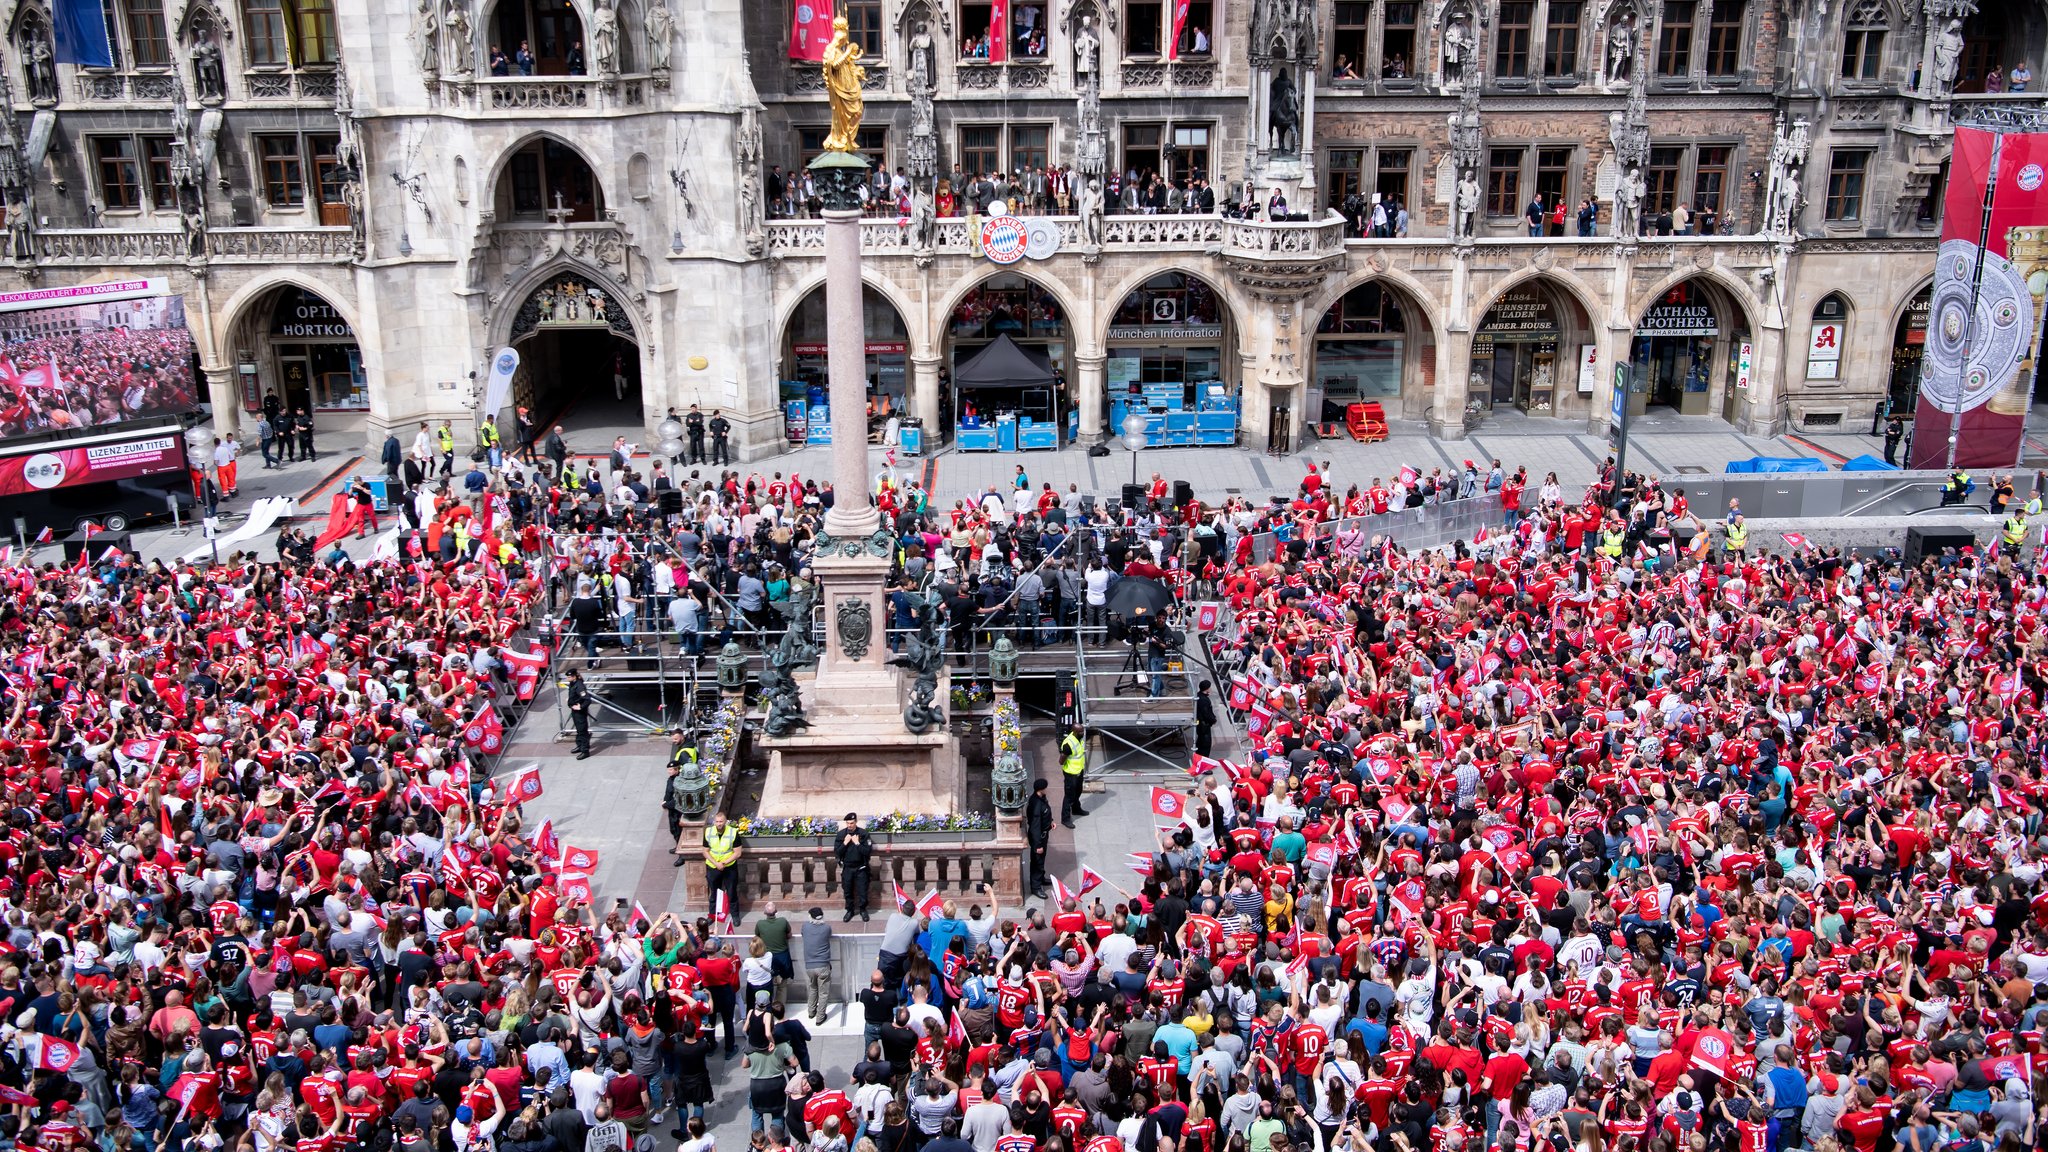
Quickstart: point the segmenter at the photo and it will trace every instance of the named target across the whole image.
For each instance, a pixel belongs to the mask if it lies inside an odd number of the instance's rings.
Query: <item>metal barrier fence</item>
[[[1354,532],[1362,534],[1361,547],[1368,546],[1375,535],[1390,539],[1396,546],[1414,551],[1444,547],[1461,540],[1470,542],[1482,526],[1491,534],[1505,525],[1505,511],[1498,493],[1409,509],[1391,509],[1383,514],[1341,519],[1317,525],[1310,545],[1318,551],[1331,546],[1338,536]],[[1267,532],[1253,536],[1253,559],[1260,564],[1271,560],[1281,544],[1278,533]]]

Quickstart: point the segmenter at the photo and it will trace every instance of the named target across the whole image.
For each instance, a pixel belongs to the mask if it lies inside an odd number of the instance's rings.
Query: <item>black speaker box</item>
[[[1194,501],[1194,495],[1191,483],[1184,480],[1174,480],[1173,485],[1173,502],[1176,507],[1185,507]]]
[[[1958,550],[1975,545],[1975,535],[1967,530],[1943,527],[1911,527],[1908,532],[1905,550],[1905,562],[1910,565],[1916,565],[1928,557],[1938,557],[1944,549],[1953,548]]]
[[[82,532],[73,532],[62,539],[61,543],[66,564],[75,564],[81,553],[88,553],[94,562],[110,547],[118,548],[121,552],[133,554],[132,536],[128,533],[118,533],[100,532],[93,535],[90,540],[86,540]]]
[[[1127,507],[1136,508],[1142,506],[1146,500],[1146,487],[1136,483],[1127,483],[1122,485],[1121,492],[1122,503]]]

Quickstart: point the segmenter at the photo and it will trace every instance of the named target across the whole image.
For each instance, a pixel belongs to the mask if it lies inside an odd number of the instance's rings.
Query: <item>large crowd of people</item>
[[[1743,547],[1657,483],[1609,472],[1580,499],[1500,466],[1355,479],[1318,465],[1289,501],[1172,505],[1163,477],[1135,509],[1028,479],[944,506],[911,477],[885,472],[877,496],[899,541],[891,614],[939,601],[953,648],[996,631],[1057,641],[1059,622],[1100,628],[1117,581],[1149,578],[1228,608],[1206,654],[1245,733],[1190,760],[1191,785],[1154,798],[1169,824],[1132,862],[1048,877],[1054,898],[1026,908],[981,891],[887,913],[877,970],[855,976],[863,1055],[831,1075],[785,992],[822,933],[741,891],[731,936],[699,909],[650,915],[569,867],[554,828],[530,818],[536,776],[487,771],[520,698],[529,619],[561,620],[572,661],[612,644],[708,647],[776,628],[772,603],[799,590],[828,484],[533,444],[453,464],[428,433],[391,456],[399,534],[378,560],[358,562],[284,529],[275,562],[240,553],[205,568],[105,556],[0,570],[0,761],[11,833],[1,845],[0,1138],[21,1149],[598,1152],[668,1146],[710,1152],[741,1093],[761,1152],[1776,1152],[1989,1152],[2039,1143],[2035,1066],[2048,974],[2039,710],[2046,578],[2025,557],[1951,554],[1923,561]],[[1374,537],[1376,514],[1481,496],[1500,500],[1502,528],[1440,553],[1409,554]]]

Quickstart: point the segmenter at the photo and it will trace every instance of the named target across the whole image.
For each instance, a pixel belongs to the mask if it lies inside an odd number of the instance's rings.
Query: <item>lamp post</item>
[[[1122,422],[1122,439],[1131,453],[1132,467],[1132,484],[1138,483],[1137,467],[1138,463],[1138,453],[1145,445],[1146,420],[1144,415],[1135,411],[1129,411]]]
[[[671,467],[675,467],[680,457],[684,454],[685,446],[682,439],[685,429],[681,422],[671,418],[662,421],[657,427],[656,432],[659,437],[658,451],[667,458]]]

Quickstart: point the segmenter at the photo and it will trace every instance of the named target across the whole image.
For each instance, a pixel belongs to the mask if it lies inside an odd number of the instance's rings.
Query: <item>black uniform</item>
[[[294,423],[300,456],[305,460],[310,461],[316,459],[314,448],[314,426],[311,414],[302,409],[294,416]]]
[[[711,449],[711,463],[715,465],[727,465],[731,464],[728,446],[728,437],[731,425],[720,413],[712,417],[707,424],[712,438]]]
[[[571,673],[567,698],[567,705],[575,733],[575,754],[580,758],[589,756],[591,739],[589,724],[590,694],[580,674]]]
[[[844,898],[846,919],[850,920],[856,914],[866,918],[869,914],[869,897],[873,848],[871,837],[864,829],[847,830],[843,828],[839,831],[834,853],[840,867],[841,885]]]
[[[1904,436],[1904,427],[1902,421],[1895,415],[1888,418],[1884,430],[1884,459],[1887,464],[1896,464],[1896,451]]]
[[[705,462],[705,419],[701,412],[691,411],[684,418],[688,441],[687,464],[701,464]]]
[[[1206,757],[1211,755],[1213,728],[1216,722],[1216,713],[1208,692],[1206,688],[1199,693],[1196,703],[1196,754]]]
[[[529,464],[535,461],[535,443],[537,436],[537,429],[530,416],[522,412],[516,416],[516,437],[518,444],[518,457]]]
[[[684,742],[673,747],[669,764],[670,773],[664,793],[663,806],[667,815],[671,838],[680,837],[683,820],[682,800],[678,783],[680,779],[679,769],[688,763],[694,755],[694,748]]]
[[[1034,892],[1050,885],[1046,863],[1053,820],[1053,812],[1041,779],[1027,806],[1025,816],[1025,829],[1030,850],[1031,871],[1030,880]]]

